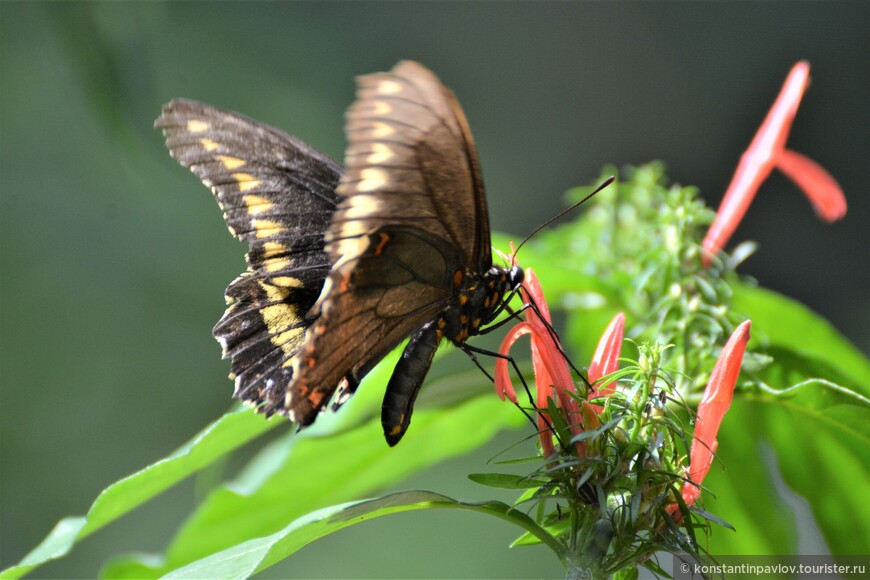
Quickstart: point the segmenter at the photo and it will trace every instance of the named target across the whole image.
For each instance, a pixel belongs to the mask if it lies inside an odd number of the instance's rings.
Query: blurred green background
[[[762,249],[742,269],[764,285],[798,298],[825,316],[867,352],[870,342],[867,161],[870,157],[870,55],[867,32],[870,4],[858,1],[785,3],[289,3],[1,3],[0,8],[0,512],[0,566],[16,563],[64,515],[82,514],[103,487],[167,454],[229,407],[231,387],[210,330],[223,311],[222,289],[243,269],[243,248],[228,235],[209,192],[170,159],[151,124],[165,101],[182,95],[230,108],[293,133],[337,159],[343,157],[343,111],[353,99],[353,76],[389,68],[400,58],[420,59],[456,92],[472,125],[487,183],[493,229],[521,237],[560,209],[565,189],[594,180],[604,163],[635,164],[662,158],[675,182],[698,185],[707,201],[716,206],[736,164],[795,60],[809,59],[813,78],[788,144],[823,164],[842,184],[851,207],[845,220],[831,227],[818,221],[797,189],[776,173],[764,186],[734,240],[757,239]],[[474,514],[438,513],[400,515],[348,530],[306,549],[269,575],[426,577],[433,568],[456,577],[561,576],[560,565],[541,549],[505,550],[515,531]],[[39,570],[39,577],[93,577],[106,556],[120,551],[161,549],[196,499],[190,482],[87,541],[69,557]],[[423,487],[474,500],[493,493],[463,481],[466,473],[481,470],[484,461],[519,437],[511,432],[476,455],[424,473],[396,488]]]

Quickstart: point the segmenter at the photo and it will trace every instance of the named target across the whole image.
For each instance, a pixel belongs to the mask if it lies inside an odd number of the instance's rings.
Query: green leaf
[[[109,486],[97,498],[85,517],[68,518],[61,520],[45,540],[18,563],[0,573],[0,578],[18,578],[48,561],[62,557],[78,542],[219,458],[282,423],[277,421],[268,422],[248,409],[240,409],[228,413],[210,425],[187,443],[167,457]]]
[[[772,345],[783,347],[802,356],[823,361],[849,379],[849,386],[866,398],[870,398],[870,360],[835,329],[829,322],[800,303],[770,290],[741,284],[734,284],[733,309],[746,314],[753,322],[752,332],[755,337],[761,337]]]
[[[555,537],[567,537],[570,531],[571,523],[569,519],[558,520],[551,524],[544,526],[544,529],[551,535]],[[541,539],[532,533],[526,532],[512,542],[510,547],[528,546],[532,546],[541,544]]]
[[[491,487],[507,489],[533,489],[544,485],[547,481],[533,479],[526,476],[522,476],[502,473],[474,473],[469,475],[468,478],[473,481],[480,484]]]
[[[867,501],[866,490],[867,474],[870,470],[870,438],[865,434],[870,423],[870,409],[853,405],[840,405],[834,408],[819,408],[805,404],[797,405],[790,402],[768,401],[767,405],[755,404],[753,420],[764,425],[763,437],[773,448],[776,454],[776,465],[785,483],[807,501],[832,553],[836,555],[847,555],[867,552],[866,538],[870,537],[870,505]]]
[[[830,549],[836,556],[866,552],[866,538],[870,536],[870,505],[866,500],[866,475],[870,469],[869,441],[856,427],[870,422],[870,410],[855,405],[840,405],[833,409],[825,409],[809,404],[811,398],[808,393],[800,405],[785,398],[767,397],[735,400],[724,421],[719,435],[718,458],[704,484],[715,496],[705,492],[706,508],[735,526],[737,534],[714,530],[710,549],[712,553],[769,554],[795,554],[798,527],[793,509],[783,501],[784,491],[776,487],[785,485],[805,499]]]
[[[466,503],[435,493],[420,491],[412,491],[393,494],[377,499],[352,502],[321,509],[299,518],[274,534],[241,543],[197,561],[167,574],[165,578],[246,578],[275,564],[315,540],[354,524],[391,514],[424,509],[447,508],[467,510],[494,516],[515,524],[532,533],[551,548],[560,558],[564,558],[564,547],[524,513],[500,502]]]
[[[84,517],[70,517],[61,520],[42,542],[16,565],[0,572],[0,578],[18,578],[42,564],[48,561],[60,558],[67,554],[78,538],[88,519]]]
[[[448,409],[422,409],[415,412],[411,435],[394,448],[389,448],[384,442],[379,418],[342,433],[327,436],[286,438],[263,452],[274,460],[254,460],[265,467],[262,474],[247,469],[237,481],[214,490],[179,531],[168,549],[163,564],[146,566],[147,574],[140,567],[138,577],[158,577],[172,570],[253,538],[270,535],[305,514],[327,506],[361,497],[389,485],[393,485],[408,475],[445,459],[465,453],[482,445],[501,429],[523,425],[523,416],[514,408],[488,392]],[[117,567],[130,567],[130,559],[123,559],[106,568],[104,575],[117,578]]]
[[[797,547],[797,528],[792,512],[784,502],[776,485],[770,462],[771,455],[761,439],[763,429],[756,405],[739,399],[735,399],[724,420],[718,436],[719,442],[716,459],[703,483],[705,488],[703,494],[705,510],[725,520],[735,528],[736,532],[716,526],[712,527],[708,545],[699,529],[698,540],[714,554],[794,554]]]
[[[633,566],[628,566],[617,571],[613,576],[614,580],[637,580],[639,573],[637,567]]]
[[[741,286],[735,294],[735,304],[753,319],[753,335],[767,343],[767,352],[774,360],[759,376],[766,386],[765,391],[757,395],[747,392],[739,394],[753,406],[752,425],[759,429],[757,436],[771,446],[775,459],[771,458],[785,483],[807,501],[831,551],[835,554],[861,553],[867,548],[865,538],[870,536],[870,511],[863,483],[870,468],[870,369],[867,359],[826,321],[799,303],[767,290]],[[732,421],[730,411],[724,423]],[[720,444],[719,451],[725,454],[724,445]]]

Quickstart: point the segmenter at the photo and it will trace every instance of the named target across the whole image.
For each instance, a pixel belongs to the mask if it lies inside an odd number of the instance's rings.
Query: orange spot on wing
[[[324,393],[320,390],[316,389],[309,394],[307,398],[314,408],[319,408],[324,397]]]
[[[380,240],[374,251],[375,255],[379,255],[390,239],[388,234],[382,233],[378,235],[380,235]]]

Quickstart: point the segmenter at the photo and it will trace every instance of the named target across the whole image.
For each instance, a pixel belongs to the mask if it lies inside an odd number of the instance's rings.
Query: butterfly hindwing
[[[319,313],[319,317],[307,332],[304,350],[296,360],[299,366],[288,400],[293,420],[303,425],[311,423],[321,408],[330,400],[336,387],[345,379],[352,384],[357,383],[375,364],[424,323],[432,319],[447,305],[451,295],[449,272],[459,266],[458,253],[427,232],[402,226],[384,226],[373,234],[361,237],[360,244],[365,247],[360,254],[342,261],[333,268]]]
[[[330,266],[330,256],[325,252],[323,236],[339,201],[335,190],[343,170],[337,163],[302,142],[282,132],[232,112],[193,101],[177,100],[167,103],[155,126],[163,130],[170,153],[212,189],[231,234],[248,243],[248,271],[232,282],[226,290],[227,310],[213,330],[224,350],[224,356],[231,359],[237,397],[260,407],[267,413],[283,412],[286,389],[292,379],[292,360],[301,347],[305,330],[312,322],[309,311],[319,295]]]

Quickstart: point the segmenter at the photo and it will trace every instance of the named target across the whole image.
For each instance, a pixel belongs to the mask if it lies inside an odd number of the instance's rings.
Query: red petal
[[[537,308],[537,312],[532,308],[528,309],[527,321],[531,325],[534,337],[533,341],[539,352],[540,358],[553,380],[553,385],[558,389],[574,390],[570,369],[557,338],[551,331],[549,309],[540,283],[531,267],[526,273],[526,278],[524,285]]]
[[[525,274],[525,280],[523,286],[528,292],[531,298],[542,316],[538,317],[538,312],[533,309],[529,310],[530,322],[541,323],[541,317],[549,323],[551,319],[549,310],[540,282],[532,268],[529,268]]]
[[[705,264],[709,265],[712,256],[724,247],[742,219],[760,185],[768,176],[779,153],[783,151],[791,125],[809,80],[809,62],[799,61],[791,70],[778,97],[748,148],[742,156],[731,182],[728,187],[716,216],[703,242],[705,253],[703,259]]]
[[[842,190],[836,180],[822,167],[811,159],[799,153],[787,149],[780,152],[776,159],[776,167],[781,171],[803,190],[812,203],[817,214],[827,222],[833,222],[845,216],[847,209],[846,200]]]
[[[717,444],[716,437],[723,418],[731,403],[735,386],[739,375],[746,346],[750,336],[751,321],[747,320],[737,327],[727,342],[715,365],[698,410],[693,441],[691,446],[690,457],[689,479],[697,484],[701,483],[709,470]]]
[[[515,390],[512,384],[508,367],[508,360],[501,358],[497,358],[495,364],[495,388],[498,395],[503,402],[506,396],[512,402],[516,404],[518,401]],[[511,347],[519,337],[528,334],[532,332],[530,325],[525,322],[520,322],[509,330],[503,340],[499,348],[498,352],[503,355],[508,355]]]
[[[579,405],[569,393],[575,391],[570,369],[557,338],[550,330],[550,318],[549,309],[540,283],[531,267],[527,272],[524,286],[537,308],[537,312],[533,309],[529,309],[527,319],[532,329],[532,355],[536,376],[538,408],[547,409],[547,400],[554,391],[560,408],[573,434],[579,434],[582,430]],[[545,439],[552,444],[549,433],[541,433],[542,443],[546,449]],[[583,456],[583,443],[576,443],[578,455]]]
[[[810,66],[807,61],[799,61],[792,68],[775,102],[764,121],[749,149],[757,148],[757,155],[768,155],[768,160],[772,160],[776,153],[783,150],[794,118],[797,112],[800,102],[809,82],[809,74]]]
[[[718,442],[714,441],[710,450],[705,454],[703,458],[706,462],[702,467],[700,464],[697,471],[702,472],[700,479],[696,479],[697,475],[691,469],[688,475],[691,481],[696,483],[684,483],[681,490],[682,497],[687,506],[692,506],[700,496],[701,492],[700,484],[712,464],[714,454],[718,446]]]
[[[533,366],[535,373],[536,395],[536,405],[539,410],[537,418],[538,427],[543,453],[545,457],[549,457],[554,453],[555,449],[552,439],[552,423],[546,419],[548,406],[548,399],[552,397],[552,386],[553,382],[542,360],[533,335],[531,349]]]
[[[744,216],[760,185],[768,176],[772,168],[769,164],[761,162],[760,158],[749,156],[749,150],[743,156],[740,163],[724,196],[715,218],[708,231],[703,242],[703,248],[705,252],[703,258],[705,265],[710,265],[711,257],[720,251],[731,237]]]
[[[604,376],[618,370],[619,359],[624,332],[625,318],[624,313],[618,313],[611,321],[599,340],[597,347],[588,371],[588,379],[590,383],[594,383]],[[590,398],[597,396],[609,396],[613,391],[612,387],[608,388],[610,383],[597,385],[590,394]],[[591,405],[596,411],[601,412],[601,407],[597,405]]]

